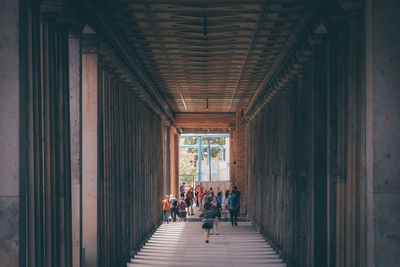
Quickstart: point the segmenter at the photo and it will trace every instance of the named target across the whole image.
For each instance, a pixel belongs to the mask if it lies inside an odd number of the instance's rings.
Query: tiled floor
[[[127,266],[199,266],[203,267],[208,266],[255,266],[282,267],[286,266],[275,252],[249,222],[239,222],[238,226],[234,228],[227,222],[221,222],[219,225],[219,235],[210,235],[210,243],[205,243],[204,232],[201,228],[201,222],[174,222],[176,223],[162,224],[138,254],[131,261]]]

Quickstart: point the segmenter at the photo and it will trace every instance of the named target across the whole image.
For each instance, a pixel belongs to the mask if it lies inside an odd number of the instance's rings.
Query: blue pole
[[[201,164],[202,148],[202,138],[200,137],[198,137],[198,181],[201,181]]]
[[[207,166],[209,166],[210,162],[210,156],[209,158],[210,153],[209,149],[210,151],[209,147],[205,148],[207,149]]]

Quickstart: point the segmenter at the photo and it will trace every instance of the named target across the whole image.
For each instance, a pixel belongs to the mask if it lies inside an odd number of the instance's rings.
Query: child
[[[200,218],[204,218],[202,220],[202,228],[204,229],[205,233],[205,243],[209,243],[210,228],[211,229],[213,228],[214,220],[216,216],[215,212],[214,211],[211,207],[211,203],[207,201],[204,205],[204,210],[199,216]]]
[[[182,221],[186,221],[186,205],[184,200],[182,196],[181,197],[179,200],[178,205],[178,210],[179,208],[178,213],[180,223]]]
[[[212,205],[212,209],[213,209],[215,214],[214,227],[213,226],[211,235],[216,234],[214,235],[219,235],[218,230],[218,225],[221,218],[221,206],[217,200],[217,199],[218,198],[214,197],[211,203]]]
[[[164,200],[162,201],[163,207],[163,222],[169,223],[168,218],[169,211],[170,209],[170,204],[169,197],[170,196],[166,195]]]

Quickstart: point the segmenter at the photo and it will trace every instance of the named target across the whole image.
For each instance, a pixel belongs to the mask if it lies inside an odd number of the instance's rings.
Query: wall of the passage
[[[0,255],[1,255],[0,266],[18,266],[19,262],[19,248],[23,247],[23,243],[18,235],[18,226],[21,220],[19,213],[24,214],[24,211],[20,211],[20,204],[25,202],[24,195],[19,192],[20,182],[25,173],[19,170],[26,171],[20,167],[19,151],[24,144],[20,142],[19,133],[21,130],[19,120],[24,111],[20,111],[21,108],[25,110],[25,105],[20,105],[20,83],[19,62],[21,58],[19,48],[19,5],[18,1],[2,1],[2,7],[0,11],[0,137],[0,179],[1,183],[0,192]]]
[[[400,7],[400,2],[393,0],[367,0],[366,5],[366,69],[367,111],[367,193],[369,222],[368,235],[373,241],[368,243],[369,249],[368,257],[373,266],[393,266],[400,265],[400,148],[400,37],[399,33],[400,21],[399,11]]]
[[[9,152],[2,150],[2,154],[6,153],[8,157],[17,155],[22,160],[19,177],[21,196],[24,196],[20,204],[19,238],[21,246],[19,252],[20,266],[72,266],[71,190],[70,131],[68,57],[68,25],[57,23],[54,13],[50,14],[42,10],[43,6],[36,2],[29,5],[21,5],[19,31],[21,40],[20,45],[20,52],[23,56],[19,68],[21,87],[19,103],[24,107],[18,123],[22,127],[20,132],[15,134],[20,136],[21,144],[20,151]],[[15,105],[19,102],[12,101],[8,103]],[[7,266],[18,266],[13,263]],[[11,91],[18,89],[7,88]]]
[[[364,83],[363,30],[364,20],[362,8],[345,11],[334,5],[318,11],[321,17],[315,19],[309,33],[288,60],[279,77],[284,77],[270,88],[273,92],[267,104],[249,124],[247,130],[247,158],[248,210],[249,216],[287,261],[289,266],[366,266],[368,261],[366,244],[371,241],[366,231],[367,226],[366,175],[365,87]]]
[[[98,211],[98,230],[99,234],[98,245],[98,266],[121,266],[129,260],[131,251],[136,250],[161,221],[161,202],[163,194],[163,156],[162,129],[163,125],[159,117],[153,113],[134,96],[131,89],[124,86],[117,77],[112,74],[105,65],[99,64],[99,99],[98,103],[99,115],[99,150]]]

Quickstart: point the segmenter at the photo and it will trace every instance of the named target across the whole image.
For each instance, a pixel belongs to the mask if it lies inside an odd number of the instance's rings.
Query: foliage
[[[187,175],[193,175],[195,180],[197,179],[197,169],[194,165],[195,160],[193,154],[187,153],[185,153],[185,155],[180,157],[179,176],[180,176],[179,181],[180,183],[184,182],[188,184],[191,184],[193,180],[193,177]]]
[[[208,139],[210,140],[210,145],[220,145],[223,147],[227,147],[226,146],[226,138],[224,137],[203,137],[202,140],[204,151],[207,151]],[[188,138],[184,138],[183,143],[185,145],[197,145],[197,138],[193,137],[186,137]],[[211,148],[211,158],[213,158],[217,157],[220,153],[220,149],[218,148]],[[187,153],[191,153],[195,154],[194,159],[194,160],[198,161],[197,156],[198,158],[197,151],[197,147],[195,148],[189,148]],[[223,153],[225,153],[225,148],[224,149]]]

